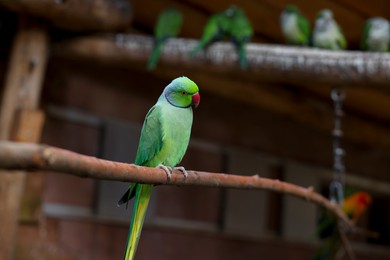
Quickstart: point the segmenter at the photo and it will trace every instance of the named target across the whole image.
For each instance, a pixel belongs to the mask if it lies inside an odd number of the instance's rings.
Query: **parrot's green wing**
[[[339,37],[338,42],[337,42],[341,50],[342,49],[346,49],[347,47],[347,42],[342,30],[340,26],[337,26],[337,27],[339,33]]]
[[[149,111],[146,116],[143,127],[138,147],[137,156],[136,154],[135,164],[142,166],[149,166],[148,163],[162,148],[163,143],[162,140],[163,139],[159,108],[154,105]],[[127,191],[121,198],[118,202],[118,206],[126,203],[135,196],[136,189],[137,183],[132,183],[130,187]]]
[[[135,160],[136,165],[156,167],[147,164],[162,148],[163,142],[162,126],[160,120],[161,116],[160,110],[158,106],[153,106],[149,111],[145,119],[143,126],[142,132],[139,143],[138,148],[137,154]]]
[[[302,31],[302,38],[301,40],[304,45],[308,45],[309,41],[310,33],[310,25],[308,21],[304,16],[300,15],[298,15],[297,18],[297,24],[300,31],[301,33]]]

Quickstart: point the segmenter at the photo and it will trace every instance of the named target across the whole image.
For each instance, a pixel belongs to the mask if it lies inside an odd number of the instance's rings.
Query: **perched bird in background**
[[[230,24],[229,31],[233,42],[236,47],[239,58],[241,69],[245,70],[248,66],[247,61],[245,47],[246,43],[249,42],[253,34],[253,30],[252,26],[250,22],[247,18],[243,10],[232,5],[226,12],[229,16],[230,20]]]
[[[310,26],[309,22],[305,16],[303,16],[301,12],[297,6],[291,4],[286,6],[280,16],[280,23],[283,34],[288,44],[297,45],[308,46],[310,41]]]
[[[229,8],[222,12],[217,13],[211,16],[208,20],[204,28],[202,36],[199,42],[191,52],[192,57],[198,53],[198,52],[213,42],[221,40],[229,35],[230,19],[232,13]]]
[[[156,23],[154,31],[155,37],[154,47],[151,55],[148,62],[148,70],[152,70],[156,67],[161,50],[162,47],[166,40],[170,38],[175,37],[179,34],[182,26],[183,17],[181,12],[177,9],[172,7],[166,9],[161,12]]]
[[[193,81],[186,77],[180,77],[173,80],[163,91],[156,104],[150,109],[145,118],[141,134],[135,161],[136,165],[152,167],[162,167],[167,173],[169,179],[173,168],[180,162],[188,147],[193,119],[193,108],[197,107],[200,101],[199,88]],[[134,207],[124,259],[129,260],[133,259],[135,254],[149,201],[152,192],[153,184],[147,184],[132,183],[129,189],[122,197],[117,204],[120,205],[127,203],[131,198],[135,196]],[[181,167],[176,167],[179,169],[186,175],[186,171]]]
[[[321,218],[317,229],[317,233],[320,239],[324,240],[323,244],[319,249],[315,256],[314,260],[330,260],[334,259],[341,245],[340,237],[337,225],[337,221],[336,217],[332,215],[328,212],[326,212]],[[365,213],[372,201],[372,197],[368,193],[362,192],[355,192],[345,198],[342,205],[342,209],[345,214],[355,223],[359,220],[361,216]]]
[[[379,17],[376,17],[369,19],[365,22],[361,42],[361,49],[364,50],[380,52],[385,52],[389,51],[390,37],[390,26],[389,21],[383,18]]]
[[[328,9],[323,9],[325,10],[321,10],[317,16],[315,23],[315,26],[313,30],[313,46],[320,48],[334,50],[339,50],[346,49],[347,43],[341,29],[335,20],[334,20],[332,11]]]

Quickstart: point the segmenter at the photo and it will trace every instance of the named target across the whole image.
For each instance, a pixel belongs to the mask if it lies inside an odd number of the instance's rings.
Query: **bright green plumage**
[[[189,142],[193,117],[192,106],[197,106],[200,98],[198,86],[192,81],[186,77],[179,77],[174,80],[166,87],[155,105],[149,111],[145,119],[142,130],[136,157],[135,164],[143,166],[155,167],[161,164],[169,167],[173,167],[180,162],[186,151]],[[151,193],[153,185],[149,184],[144,184],[132,183],[129,190],[125,193],[118,203],[120,205],[126,203],[131,197],[135,196],[134,209],[124,259],[128,260],[134,258]]]
[[[251,38],[253,34],[253,30],[252,26],[250,22],[247,18],[243,10],[235,6],[231,6],[222,12],[212,15],[209,19],[206,25],[202,36],[199,42],[192,51],[190,55],[194,55],[211,43],[215,41],[221,40],[225,38],[230,37],[236,47],[239,58],[241,69],[247,69],[247,63],[245,49],[245,45]]]
[[[325,10],[321,10],[317,16],[313,33],[313,46],[320,48],[334,50],[342,50],[347,48],[347,42],[345,37],[343,34],[342,30],[335,20],[334,20],[332,11],[327,9],[323,9]]]
[[[211,16],[207,22],[204,29],[203,34],[200,40],[194,49],[192,50],[191,55],[195,55],[201,50],[211,43],[215,41],[221,40],[228,36],[229,29],[230,25],[230,17],[229,8],[223,12],[217,13]]]
[[[248,66],[246,57],[245,46],[246,43],[249,42],[253,34],[253,30],[252,26],[250,22],[247,18],[243,10],[234,6],[230,7],[232,13],[229,31],[233,42],[235,44],[239,58],[240,65],[243,70],[247,69]]]
[[[365,23],[363,28],[363,32],[361,38],[361,49],[363,50],[381,52],[388,52],[390,49],[390,24],[388,20],[384,18],[380,17],[375,17],[368,19]]]
[[[175,8],[169,8],[162,11],[159,16],[156,24],[154,32],[155,36],[155,44],[150,58],[148,62],[148,69],[151,70],[155,68],[163,45],[166,40],[172,37],[176,37],[180,32],[182,26],[182,22],[183,18],[181,12]]]

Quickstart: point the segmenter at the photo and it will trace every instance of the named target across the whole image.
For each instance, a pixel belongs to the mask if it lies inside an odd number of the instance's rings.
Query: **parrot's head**
[[[374,32],[374,31],[378,33],[378,34],[387,35],[389,34],[390,28],[389,22],[385,19],[380,17],[375,17],[370,19],[366,22],[369,24],[370,31]]]
[[[315,23],[316,23],[316,27],[317,27],[319,31],[326,31],[332,25],[333,21],[333,13],[331,10],[327,9],[322,9],[317,15]]]
[[[343,204],[342,208],[345,213],[354,221],[356,222],[367,209],[368,207],[372,202],[372,196],[365,192],[356,192],[351,195],[345,198]]]
[[[199,89],[197,85],[193,81],[186,77],[182,76],[175,79],[165,88],[163,93],[167,101],[172,105],[178,107],[185,108],[192,107],[196,108],[200,102],[200,98]]]
[[[234,17],[235,16],[237,11],[238,11],[238,9],[235,5],[231,5],[228,9],[225,10],[225,15],[230,18]]]
[[[366,207],[370,205],[372,201],[372,198],[368,193],[364,192],[359,192],[357,195],[357,204],[358,202],[361,206],[365,206]]]

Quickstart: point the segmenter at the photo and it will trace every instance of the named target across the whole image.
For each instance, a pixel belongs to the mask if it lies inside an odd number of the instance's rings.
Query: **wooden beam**
[[[48,37],[45,28],[30,19],[20,18],[20,27],[17,32],[13,44],[0,112],[0,140],[8,140],[14,138],[24,141],[36,142],[40,135],[40,129],[42,128],[43,120],[38,121],[26,116],[27,111],[31,111],[30,115],[32,114],[37,115],[42,114],[37,110],[46,63],[48,50]],[[25,182],[25,175],[22,171],[18,173],[2,172],[0,179],[0,222],[0,259],[10,259],[12,258],[19,213],[21,199]]]
[[[248,71],[243,72],[239,70],[237,54],[232,44],[228,43],[216,43],[209,47],[207,51],[193,58],[189,54],[198,41],[180,38],[169,40],[163,49],[161,57],[161,63],[205,71],[210,71],[225,74],[236,74],[246,78],[266,80],[283,83],[283,82],[310,83],[315,87],[318,83],[350,85],[363,87],[369,85],[370,87],[377,86],[388,91],[388,84],[390,80],[390,54],[372,53],[352,51],[331,51],[307,48],[260,44],[247,44],[247,54],[249,67]],[[114,36],[90,36],[64,42],[57,44],[54,54],[65,58],[84,59],[110,64],[126,66],[135,62],[144,62],[148,59],[154,42],[151,37],[127,34],[118,34]]]
[[[318,205],[328,210],[342,222],[349,231],[353,231],[357,230],[354,224],[345,214],[337,204],[333,203],[322,195],[316,192],[312,186],[306,188],[290,183],[281,181],[277,179],[271,179],[262,177],[258,174],[250,176],[237,175],[233,173],[215,173],[192,170],[188,170],[188,176],[186,177],[177,169],[172,172],[171,178],[167,178],[166,172],[160,168],[149,167],[106,160],[80,154],[67,150],[50,146],[25,143],[19,143],[2,141],[0,144],[0,167],[7,169],[38,170],[60,172],[86,178],[117,181],[167,185],[212,187],[217,188],[228,188],[254,190],[267,190],[293,196]]]
[[[97,30],[100,31],[114,31],[126,29],[130,25],[131,17],[131,8],[128,0],[43,0],[20,0],[16,1],[0,0],[0,6],[19,13],[27,13],[31,15],[41,17],[49,20],[56,26],[66,29],[77,31]]]

